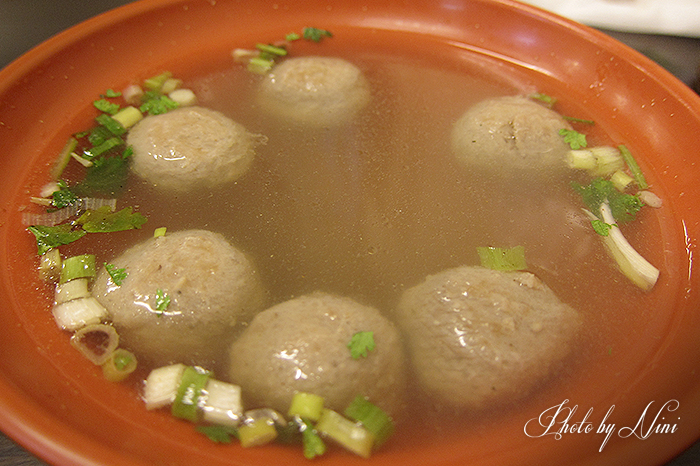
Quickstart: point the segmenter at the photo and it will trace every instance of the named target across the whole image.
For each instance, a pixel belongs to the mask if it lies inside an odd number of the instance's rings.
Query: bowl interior
[[[590,114],[614,137],[627,143],[666,202],[657,227],[663,247],[657,258],[669,270],[646,300],[619,351],[611,358],[593,358],[566,385],[544,392],[536,401],[487,420],[477,419],[470,428],[447,431],[438,443],[414,438],[393,443],[369,461],[384,464],[659,464],[695,440],[700,430],[700,377],[695,368],[700,356],[700,326],[697,265],[692,261],[700,234],[700,196],[695,138],[700,132],[700,99],[664,70],[630,49],[593,30],[511,1],[452,0],[443,2],[413,1],[406,5],[384,0],[369,3],[311,0],[305,2],[148,0],[128,5],[81,24],[44,43],[0,72],[1,235],[0,344],[0,428],[38,455],[55,464],[190,464],[204,460],[210,464],[305,463],[299,452],[280,447],[252,449],[214,445],[187,425],[159,412],[146,412],[134,386],[104,382],[97,370],[77,354],[46,313],[48,297],[35,291],[42,286],[32,274],[34,247],[20,223],[20,207],[43,180],[40,167],[48,167],[70,132],[90,122],[93,96],[169,68],[186,79],[204,70],[231,66],[230,50],[275,38],[310,25],[332,30],[337,39],[323,44],[325,54],[341,54],[362,48],[415,56],[434,66],[445,63],[458,68],[461,61],[477,59],[489,68],[534,84],[550,95],[563,95]],[[593,432],[563,435],[525,435],[524,426],[543,411],[566,401],[577,409],[571,421],[581,421],[589,408]],[[597,431],[607,411],[618,429],[635,427],[650,402],[645,423],[631,436],[613,435],[602,450],[606,434]],[[666,410],[663,422],[677,426],[672,435],[651,431],[652,416],[674,399],[678,409]],[[334,464],[367,462],[342,453],[322,461]],[[316,45],[306,43],[304,52],[314,53]]]

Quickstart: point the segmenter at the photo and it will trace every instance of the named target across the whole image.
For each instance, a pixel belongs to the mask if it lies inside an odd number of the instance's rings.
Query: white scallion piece
[[[75,332],[71,338],[70,343],[75,348],[89,360],[96,365],[100,366],[106,362],[117,348],[119,344],[119,336],[113,326],[108,324],[97,324],[84,327]]]
[[[128,104],[135,105],[141,105],[141,99],[144,94],[143,89],[138,84],[134,84],[127,87],[122,91],[122,95],[125,100]]]
[[[62,284],[57,285],[55,291],[55,304],[61,304],[76,299],[88,297],[91,295],[88,286],[88,278],[79,278],[68,281]]]
[[[205,390],[207,394],[203,408],[203,420],[218,425],[237,426],[240,422],[243,415],[243,407],[240,386],[209,378]]]
[[[145,381],[143,397],[148,410],[157,409],[167,406],[173,403],[176,397],[181,380],[186,367],[184,364],[172,364],[174,365],[165,366],[152,370]]]
[[[596,159],[592,151],[585,149],[573,149],[568,151],[566,158],[568,166],[573,169],[591,171],[596,168]]]
[[[108,317],[108,311],[93,297],[87,297],[76,299],[53,306],[53,316],[58,326],[64,330],[75,331],[85,326],[100,323]]]
[[[62,267],[62,258],[59,249],[53,248],[48,251],[39,257],[39,271],[41,278],[45,281],[58,281]]]
[[[622,170],[625,166],[625,162],[620,152],[617,148],[610,146],[597,146],[590,149],[590,150],[596,159],[596,167],[591,174],[594,176],[609,176],[618,170]]]
[[[184,107],[196,105],[197,101],[197,97],[193,91],[189,89],[176,89],[168,94],[168,97],[175,102],[179,104],[179,106]]]
[[[662,199],[654,193],[650,191],[644,190],[638,193],[639,198],[644,204],[649,206],[653,208],[658,208],[662,207],[663,203]]]
[[[111,117],[118,122],[126,129],[130,128],[142,119],[143,119],[143,115],[139,109],[133,106],[128,106],[123,108]]]
[[[655,284],[659,276],[659,270],[650,263],[636,251],[623,235],[616,222],[609,205],[607,200],[599,207],[603,222],[611,226],[608,236],[601,236],[608,251],[615,261],[623,274],[635,284],[646,291],[650,290]],[[589,216],[593,219],[598,219],[592,213],[588,212]]]
[[[54,192],[56,192],[60,190],[58,183],[54,181],[55,182],[50,182],[45,185],[42,188],[40,192],[40,196],[43,198],[48,198],[52,196]]]
[[[346,418],[337,412],[324,408],[321,416],[315,427],[319,433],[324,436],[332,439],[348,450],[364,458],[368,458],[371,454],[375,436],[360,424]]]

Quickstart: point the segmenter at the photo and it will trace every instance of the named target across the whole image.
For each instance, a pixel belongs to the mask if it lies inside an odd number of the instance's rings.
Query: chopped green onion
[[[87,278],[77,278],[55,286],[55,303],[58,304],[76,299],[90,296]]]
[[[314,422],[318,420],[322,411],[324,402],[324,398],[318,395],[304,392],[297,392],[293,396],[288,413],[288,416],[292,417],[297,416],[303,419],[307,419]]]
[[[224,382],[209,377],[206,387],[207,397],[202,408],[204,421],[219,425],[238,426],[243,415],[243,406],[240,386]]]
[[[160,91],[166,81],[172,77],[172,72],[164,72],[160,74],[149,78],[144,81],[144,87],[152,91]]]
[[[621,170],[617,170],[611,176],[610,180],[619,192],[623,192],[627,189],[632,182],[634,182],[634,178],[630,176],[626,173]]]
[[[374,435],[374,449],[380,446],[394,433],[394,425],[389,415],[385,413],[382,409],[372,403],[364,396],[358,395],[344,411],[344,415],[351,419],[359,422]]]
[[[158,409],[167,406],[174,402],[180,386],[183,374],[187,366],[178,363],[153,369],[145,380],[143,396],[147,410]]]
[[[139,110],[144,113],[148,113],[151,115],[155,115],[167,113],[169,111],[175,109],[179,107],[178,103],[174,101],[167,96],[163,95],[160,95],[149,99],[139,107]]]
[[[354,359],[358,359],[361,357],[367,357],[369,351],[373,351],[376,345],[373,336],[373,332],[369,331],[362,331],[354,334],[347,346],[350,350],[351,356]]]
[[[629,150],[627,148],[625,145],[621,145],[618,147],[622,156],[637,184],[639,189],[643,190],[648,188],[648,184],[639,166]]]
[[[197,98],[195,94],[192,90],[188,89],[178,89],[169,93],[168,97],[180,107],[194,106],[197,102]]]
[[[111,98],[120,97],[122,94],[119,92],[112,89],[107,89],[105,92],[105,97]]]
[[[112,116],[105,114],[101,114],[96,117],[96,121],[110,132],[112,135],[119,136],[126,132],[126,128],[116,119]],[[124,110],[120,110],[115,116]],[[126,107],[129,108],[134,108],[132,107]]]
[[[303,451],[305,458],[310,459],[323,455],[326,451],[326,446],[316,430],[310,422],[301,418],[300,425],[302,436]]]
[[[172,405],[171,412],[173,416],[193,422],[197,422],[201,416],[201,407],[205,402],[206,398],[205,387],[211,374],[210,372],[198,367],[187,366],[183,371],[179,387]]]
[[[52,312],[57,325],[64,330],[75,331],[87,325],[98,324],[108,317],[108,311],[93,297],[87,297],[69,301],[54,306]]]
[[[596,169],[597,161],[592,151],[588,149],[580,149],[576,150],[570,149],[567,154],[567,163],[570,168],[589,171],[591,172]]]
[[[595,125],[595,121],[594,120],[584,119],[574,117],[566,116],[562,116],[565,120],[583,124],[591,125]]]
[[[286,41],[291,42],[295,41],[301,38],[301,36],[297,33],[293,32],[286,35],[285,38]]]
[[[255,48],[262,52],[267,53],[274,56],[286,56],[288,52],[282,47],[275,46],[269,44],[257,43]]]
[[[160,89],[163,94],[168,94],[180,88],[182,84],[182,80],[174,78],[167,78],[164,82]]]
[[[84,254],[66,258],[63,262],[61,271],[60,280],[61,284],[74,279],[83,278],[94,278],[96,274],[95,255],[91,254]]]
[[[154,234],[153,237],[155,238],[165,236],[167,229],[167,227],[159,227],[154,230]]]
[[[230,426],[214,425],[200,425],[196,427],[196,431],[204,435],[212,441],[216,443],[228,444],[232,441],[231,437],[238,438],[238,432],[236,428]]]
[[[618,149],[610,146],[598,146],[590,149],[596,160],[596,168],[590,172],[592,176],[608,176],[619,170],[624,169],[625,163]]]
[[[122,348],[118,348],[112,352],[105,362],[101,365],[104,378],[112,382],[120,382],[127,378],[130,374],[134,372],[138,365],[136,356],[131,352]]]
[[[62,261],[60,253],[56,247],[47,251],[39,257],[40,264],[39,265],[39,271],[41,278],[45,281],[57,281],[60,276],[60,272],[62,265]]]
[[[70,137],[60,152],[51,170],[51,177],[55,180],[59,179],[62,175],[71,158],[71,153],[73,153],[77,147],[79,141],[74,137]]]
[[[320,433],[332,439],[348,450],[364,458],[369,458],[372,451],[374,440],[373,434],[362,425],[346,418],[334,411],[325,408],[316,426],[316,430]]]
[[[143,115],[139,109],[133,106],[127,106],[122,109],[114,115],[111,118],[118,123],[126,130],[134,125],[142,119],[143,119]]]
[[[553,108],[557,101],[557,99],[546,94],[542,93],[533,93],[529,95],[528,94],[528,98],[535,100],[537,100],[543,103],[549,108]]]
[[[495,270],[508,271],[523,270],[527,268],[525,257],[524,246],[516,246],[511,248],[487,247],[477,247],[477,252],[480,258],[481,264],[483,267]]]
[[[113,326],[99,323],[97,324],[85,326],[74,333],[70,340],[71,345],[95,365],[101,366],[108,360],[110,356],[117,348],[119,344],[119,336]]]
[[[87,160],[91,160],[96,157],[100,156],[121,145],[124,144],[124,140],[117,136],[115,136],[106,140],[100,144],[94,147],[87,149],[83,151],[83,158],[86,158]]]
[[[260,57],[252,57],[248,63],[247,68],[248,71],[258,74],[265,74],[272,69],[274,65],[274,61],[269,59],[265,59]]]
[[[272,441],[278,436],[274,421],[273,419],[260,418],[245,423],[238,428],[238,434],[241,445],[245,448],[263,445]]]

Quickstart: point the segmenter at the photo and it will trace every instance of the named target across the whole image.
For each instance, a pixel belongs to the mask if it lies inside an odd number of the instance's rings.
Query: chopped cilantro
[[[87,233],[82,230],[73,230],[71,224],[63,224],[54,226],[45,226],[39,225],[31,226],[27,228],[36,238],[38,251],[38,255],[42,255],[53,248],[71,243],[83,237]]]
[[[118,286],[121,286],[123,281],[127,278],[128,274],[125,268],[118,268],[112,264],[106,263],[104,265],[108,273],[111,278],[112,282]]]
[[[88,196],[103,195],[116,197],[122,192],[126,185],[129,173],[129,156],[131,149],[127,148],[121,157],[103,157],[93,160],[93,165],[87,169],[84,179],[72,188],[79,196]]]
[[[171,299],[167,293],[163,292],[163,289],[158,289],[155,297],[156,311],[165,312],[170,305]]]
[[[614,226],[603,221],[598,219],[591,220],[591,223],[593,228],[596,233],[602,236],[609,236],[610,229]]]
[[[111,114],[115,114],[119,111],[120,107],[118,104],[109,101],[105,99],[100,99],[93,102],[93,105],[99,110],[105,113]]]
[[[611,181],[600,178],[596,178],[588,185],[584,186],[577,183],[572,183],[572,187],[581,195],[584,202],[587,206],[596,216],[600,216],[600,207],[607,198],[613,216],[618,223],[625,223],[634,220],[636,214],[641,208],[643,204],[637,196],[631,194],[623,193],[617,190]]]
[[[375,344],[372,331],[362,331],[354,334],[347,346],[350,350],[351,355],[353,359],[358,359],[361,357],[367,357],[367,352],[375,349]]]
[[[57,183],[60,189],[52,193],[52,197],[51,206],[58,209],[72,205],[79,199],[77,195],[70,189],[67,184],[64,180],[61,180]]]
[[[332,37],[332,33],[326,30],[316,28],[312,27],[305,27],[303,30],[303,39],[310,40],[314,42],[319,42],[325,37]]]
[[[559,129],[559,134],[564,137],[565,142],[570,145],[571,149],[577,150],[583,148],[587,147],[587,143],[585,135],[574,130],[570,130],[565,128]]]
[[[104,96],[109,98],[113,98],[118,97],[122,95],[121,92],[115,91],[112,89],[107,89],[105,92]]]
[[[214,442],[227,444],[232,442],[231,436],[237,438],[238,434],[237,429],[233,427],[218,425],[200,425],[196,427],[196,431],[204,435]]]
[[[139,109],[143,113],[147,113],[151,115],[156,115],[166,113],[171,110],[178,108],[179,104],[168,97],[164,95],[147,93],[148,96]]]
[[[84,230],[90,233],[103,232],[114,232],[140,228],[147,220],[142,214],[133,211],[132,207],[128,207],[116,212],[111,212],[109,205],[95,210],[88,210],[77,219],[77,223],[81,224]]]

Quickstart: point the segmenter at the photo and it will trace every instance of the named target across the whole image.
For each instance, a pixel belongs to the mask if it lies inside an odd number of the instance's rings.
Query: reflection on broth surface
[[[469,167],[456,159],[449,144],[453,124],[472,105],[490,97],[530,94],[534,90],[529,82],[520,85],[487,75],[476,64],[471,72],[439,68],[403,57],[360,55],[347,57],[365,73],[371,90],[370,103],[351,121],[341,126],[300,126],[269,118],[255,102],[255,91],[262,78],[235,67],[201,76],[188,83],[198,96],[199,105],[219,111],[268,140],[256,148],[255,160],[246,174],[228,186],[183,193],[163,193],[133,176],[121,204],[136,206],[149,220],[148,229],[166,225],[169,231],[203,229],[220,233],[252,258],[275,304],[318,291],[347,297],[376,308],[390,319],[403,291],[423,281],[425,277],[454,267],[479,265],[477,246],[524,247],[529,270],[550,287],[559,298],[579,312],[583,325],[560,377],[540,380],[539,389],[566,381],[583,359],[600,357],[613,344],[625,344],[625,331],[639,324],[633,315],[646,307],[647,296],[630,284],[614,267],[583,213],[581,199],[570,187],[572,179],[585,183],[585,175],[560,170],[502,174],[507,166]],[[633,225],[625,226],[625,233],[646,257],[659,257],[661,240],[655,214],[646,210]],[[98,246],[90,237],[83,246],[70,246],[69,251],[81,248],[98,251],[98,264],[107,261],[135,243],[113,238]],[[445,414],[419,388],[411,387],[416,410],[422,410],[433,428],[439,430]],[[582,129],[598,144],[613,143],[600,127]],[[561,109],[577,111],[562,95]],[[596,115],[575,115],[594,119]],[[417,434],[407,427],[410,437]]]

